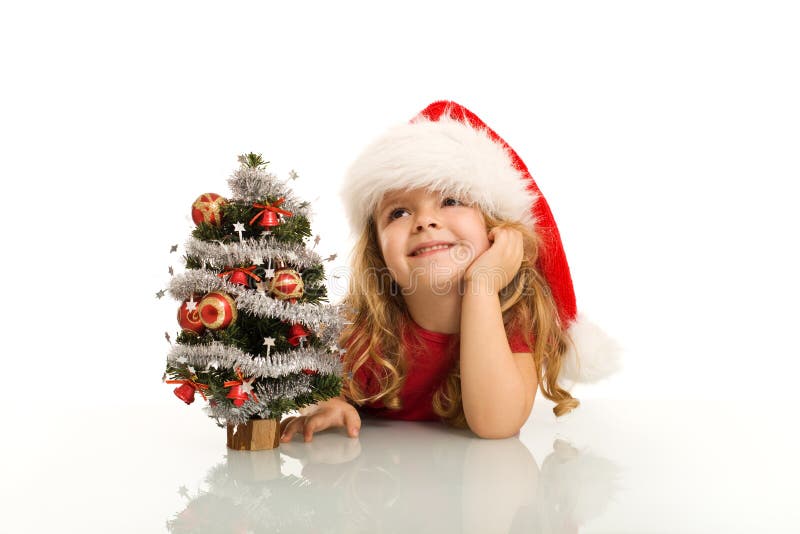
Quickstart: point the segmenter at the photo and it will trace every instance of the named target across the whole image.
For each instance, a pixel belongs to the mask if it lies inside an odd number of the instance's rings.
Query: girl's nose
[[[424,227],[437,228],[438,224],[435,220],[430,220],[427,224],[419,223],[417,225],[417,231],[422,231]]]
[[[416,218],[416,224],[415,226],[417,231],[421,231],[425,228],[437,228],[440,224],[437,216],[433,210],[429,209],[422,209],[417,213]]]

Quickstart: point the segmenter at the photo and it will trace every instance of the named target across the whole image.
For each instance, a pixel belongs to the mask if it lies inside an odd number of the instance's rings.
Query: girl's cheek
[[[389,237],[385,235],[378,235],[378,242],[382,253],[384,257],[392,252],[391,247],[392,249],[392,241]]]

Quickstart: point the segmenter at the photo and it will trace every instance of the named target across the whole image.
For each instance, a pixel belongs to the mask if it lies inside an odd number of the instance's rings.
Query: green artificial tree
[[[203,194],[192,204],[192,217],[196,226],[185,246],[186,272],[172,277],[168,290],[181,304],[177,315],[181,330],[167,357],[165,382],[176,385],[175,395],[189,405],[197,395],[208,401],[207,413],[228,431],[228,446],[237,449],[261,449],[278,447],[281,415],[341,394],[341,359],[337,342],[343,323],[337,307],[327,303],[323,260],[314,250],[320,238],[316,237],[312,248],[305,241],[312,236],[309,220],[309,203],[296,200],[288,184],[298,177],[293,171],[285,181],[266,171],[267,162],[258,154],[250,153],[238,157],[241,165],[228,180],[232,195],[228,199],[212,193]]]

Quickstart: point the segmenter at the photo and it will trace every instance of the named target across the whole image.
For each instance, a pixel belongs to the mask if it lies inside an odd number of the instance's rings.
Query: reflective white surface
[[[195,406],[173,405],[112,411],[86,411],[77,422],[55,416],[42,418],[37,424],[17,424],[15,437],[5,435],[1,468],[4,510],[0,532],[477,532],[595,533],[606,532],[798,532],[798,446],[796,415],[788,408],[766,413],[746,404],[586,400],[577,412],[559,421],[552,416],[549,403],[540,402],[518,438],[486,441],[436,423],[415,423],[365,419],[359,439],[348,439],[340,429],[325,431],[306,444],[298,438],[274,451],[244,452],[226,450],[224,433]]]

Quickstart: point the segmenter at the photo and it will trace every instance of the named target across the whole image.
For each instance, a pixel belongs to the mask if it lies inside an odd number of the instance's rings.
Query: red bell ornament
[[[197,308],[202,324],[206,327],[212,330],[217,330],[226,328],[231,324],[236,321],[237,315],[237,308],[234,299],[229,295],[220,291],[216,291],[207,294],[200,302]]]
[[[278,215],[279,214],[289,217],[294,213],[278,207],[285,202],[286,198],[278,198],[275,202],[262,204],[257,203],[253,204],[253,207],[261,210],[251,219],[249,224],[252,226],[257,219],[261,218],[260,225],[263,227],[273,227],[281,225]]]
[[[306,338],[310,333],[304,329],[302,325],[298,324],[292,324],[290,328],[289,333],[288,342],[294,346],[298,346],[300,344],[300,340]]]
[[[241,407],[248,398],[252,398],[255,402],[259,402],[253,389],[252,384],[255,378],[244,379],[241,372],[237,367],[236,372],[238,380],[224,382],[224,387],[231,388],[225,398],[231,399],[236,407]]]
[[[281,269],[276,271],[270,282],[270,293],[276,298],[280,300],[288,300],[292,303],[295,303],[297,299],[302,297],[304,292],[304,286],[302,278],[298,272],[292,269]]]
[[[248,394],[241,392],[241,385],[235,385],[231,387],[229,392],[226,396],[226,398],[231,399],[236,407],[241,407],[248,398]]]
[[[178,310],[177,319],[182,330],[199,334],[203,332],[205,328],[200,318],[197,308],[197,305],[191,312],[187,307],[187,303],[190,301],[184,301]]]
[[[185,383],[180,386],[174,389],[174,394],[188,405],[194,402],[195,389],[190,383]]]
[[[217,226],[221,225],[222,220],[221,207],[227,204],[227,200],[215,193],[204,193],[197,198],[192,205],[192,220],[198,225],[203,222]]]
[[[262,214],[261,219],[259,223],[262,227],[275,227],[281,225],[277,214],[273,211],[265,210]]]
[[[240,270],[236,270],[238,271],[233,272],[228,280],[231,283],[241,285],[246,287],[249,286],[248,277],[245,273]]]
[[[233,268],[229,267],[225,267],[223,271],[216,276],[222,278],[226,278],[229,283],[241,285],[249,288],[251,279],[257,282],[261,282],[261,277],[254,272],[257,270],[256,264],[249,267],[239,267]]]

